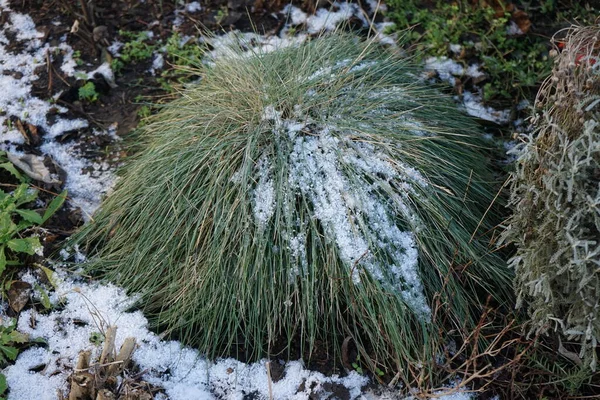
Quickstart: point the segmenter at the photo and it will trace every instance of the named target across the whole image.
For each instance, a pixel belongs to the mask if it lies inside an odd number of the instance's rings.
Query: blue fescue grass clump
[[[212,356],[230,353],[242,346],[255,358],[274,355],[274,343],[299,344],[305,355],[313,351],[316,343],[337,355],[345,337],[352,339],[367,367],[409,373],[409,366],[432,364],[447,331],[473,327],[473,316],[489,293],[501,302],[508,298],[509,274],[500,259],[489,251],[487,234],[495,224],[491,212],[485,213],[495,194],[477,126],[454,107],[452,101],[422,81],[410,61],[348,35],[336,34],[268,53],[258,50],[244,53],[241,47],[228,56],[201,68],[202,81],[183,90],[180,98],[167,105],[142,128],[143,149],[124,170],[118,185],[94,218],[72,241],[86,242],[92,256],[89,268],[140,295],[140,304],[155,325]]]

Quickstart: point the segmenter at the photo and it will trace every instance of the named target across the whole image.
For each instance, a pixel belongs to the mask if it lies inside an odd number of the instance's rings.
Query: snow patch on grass
[[[322,32],[335,30],[340,23],[348,20],[353,17],[360,19],[364,24],[368,26],[368,24],[359,6],[354,3],[349,3],[333,2],[331,9],[318,8],[314,15],[307,17],[306,22],[307,30],[309,34],[316,34]]]
[[[355,284],[360,284],[363,270],[392,290],[400,292],[407,305],[426,320],[431,312],[423,292],[423,287],[418,272],[418,251],[413,233],[400,230],[394,221],[394,215],[398,212],[414,226],[418,226],[417,214],[410,205],[408,195],[417,195],[413,186],[428,187],[428,181],[419,171],[397,160],[389,160],[375,145],[350,139],[352,132],[346,132],[333,125],[319,125],[301,113],[299,107],[294,107],[294,119],[282,119],[283,112],[270,105],[262,111],[262,120],[269,125],[276,138],[293,141],[293,148],[289,156],[289,173],[286,186],[292,190],[283,195],[284,199],[292,199],[299,195],[308,200],[312,206],[314,218],[320,221],[328,238],[336,244],[340,258],[352,275]],[[273,216],[276,204],[270,160],[264,154],[257,164],[255,179],[258,183],[254,191],[254,212],[257,225],[262,229]],[[306,264],[305,236],[300,232],[288,232],[288,247],[299,264],[292,267],[294,273],[302,271]],[[393,211],[382,186],[392,184],[402,191],[393,198]],[[321,68],[322,75],[338,68],[337,64],[334,68]],[[389,262],[382,262],[381,253]],[[310,131],[305,136],[302,131]]]
[[[288,3],[282,10],[282,14],[283,12],[289,19],[289,23],[294,26],[300,25],[306,23],[308,16],[306,13],[299,8]]]

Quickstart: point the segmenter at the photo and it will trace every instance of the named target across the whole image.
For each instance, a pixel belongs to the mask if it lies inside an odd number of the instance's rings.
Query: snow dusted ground
[[[58,267],[55,279],[56,288],[50,298],[53,305],[65,304],[64,308],[46,315],[41,315],[30,309],[21,313],[17,329],[35,338],[44,338],[47,342],[47,348],[37,347],[29,349],[20,354],[16,364],[5,369],[11,399],[56,399],[58,391],[67,393],[67,378],[73,370],[80,350],[92,350],[92,360],[97,359],[102,349],[89,341],[93,334],[102,333],[111,325],[117,326],[116,347],[120,347],[126,337],[134,337],[139,345],[133,356],[133,360],[145,373],[143,378],[147,382],[164,388],[166,396],[159,394],[157,398],[169,398],[175,400],[224,398],[229,399],[242,399],[244,394],[256,393],[261,398],[269,398],[269,382],[264,360],[250,365],[231,359],[224,359],[213,363],[205,359],[195,350],[181,346],[179,342],[162,340],[147,329],[147,320],[140,311],[132,312],[127,311],[134,301],[121,289],[112,285],[77,282]],[[275,399],[306,399],[311,395],[327,397],[327,384],[341,384],[347,388],[352,399],[361,396],[361,388],[368,383],[368,378],[353,372],[343,378],[335,376],[327,377],[320,373],[306,370],[300,361],[286,363],[284,378],[272,384],[271,390]],[[22,279],[31,283],[37,283],[33,276],[27,275]],[[304,390],[298,391],[303,382]],[[31,370],[42,370],[34,374]]]
[[[21,353],[15,363],[4,370],[10,390],[9,399],[57,399],[59,393],[68,394],[68,376],[72,373],[79,353],[84,350],[93,350],[92,359],[97,358],[101,348],[89,340],[92,335],[104,332],[108,326],[117,325],[116,347],[120,346],[127,337],[134,337],[139,346],[133,354],[133,360],[141,371],[146,371],[142,379],[165,390],[156,397],[176,400],[221,398],[240,399],[253,392],[258,398],[291,399],[328,398],[332,383],[346,387],[351,398],[379,398],[365,388],[369,379],[352,371],[345,377],[326,377],[320,373],[304,369],[301,361],[287,362],[282,380],[270,383],[264,361],[247,365],[231,358],[210,362],[195,350],[174,341],[165,341],[147,329],[147,319],[139,312],[126,311],[134,301],[118,287],[98,283],[79,281],[57,265],[53,288],[47,287],[52,305],[61,305],[47,315],[41,315],[30,309],[22,312],[18,322],[18,329],[32,338],[43,338],[48,346],[29,348]],[[7,14],[6,23],[0,29],[0,109],[4,112],[0,119],[0,148],[19,156],[16,146],[23,143],[24,137],[7,121],[12,117],[39,127],[45,132],[40,150],[54,160],[66,173],[65,188],[69,190],[69,206],[81,208],[86,216],[91,215],[114,183],[115,178],[111,167],[105,163],[95,163],[85,159],[78,149],[77,143],[62,144],[55,139],[64,133],[90,127],[86,119],[65,119],[66,109],[38,98],[31,93],[32,84],[44,69],[46,58],[60,52],[63,57],[62,72],[68,76],[92,75],[97,71],[113,79],[107,64],[94,71],[79,70],[73,59],[73,50],[66,42],[65,36],[56,47],[41,41],[43,34],[37,31],[34,22],[29,16],[12,11],[7,0],[0,0],[0,13]],[[353,16],[367,24],[364,14],[355,4],[338,3],[337,11],[318,10],[311,16],[290,5],[283,11],[289,15],[289,21],[282,37],[262,37],[252,34],[253,41],[268,50],[305,40],[306,34],[291,38],[284,35],[290,27],[303,24],[309,34],[334,29],[338,23]],[[465,69],[442,59],[428,60],[427,67],[438,71],[442,79],[450,81],[456,76],[479,73],[475,65]],[[468,112],[483,118],[502,122],[507,117],[482,106],[476,95],[464,95],[464,103]],[[216,40],[213,58],[227,53],[227,45],[232,36]],[[471,398],[469,394],[459,393],[444,397],[448,400],[463,400]],[[33,285],[41,283],[33,275],[27,274],[21,278]],[[193,2],[186,5],[188,13],[198,11],[201,3]],[[9,51],[10,38],[22,44]],[[58,115],[51,124],[48,116],[54,110]],[[84,257],[75,251],[74,260],[80,262]],[[94,134],[116,137],[111,131]],[[397,398],[397,394],[389,392],[383,398]],[[391,38],[380,35],[379,40],[389,43]],[[163,66],[158,60],[153,66],[156,71]],[[375,8],[378,2],[371,0],[370,5]],[[118,51],[118,42],[113,48]]]
[[[456,79],[464,76],[476,79],[483,77],[485,74],[480,71],[478,63],[470,65],[466,68],[455,61],[446,57],[431,57],[426,60],[425,65],[425,70],[436,72],[441,80],[447,82],[454,87]],[[458,99],[462,104],[466,112],[472,116],[500,124],[505,124],[509,122],[510,118],[510,110],[496,110],[482,104],[481,94],[463,90],[462,99]],[[458,45],[451,45],[451,51],[455,51],[452,46],[456,46],[461,47]]]
[[[72,58],[73,50],[67,45],[65,36],[57,47],[40,41],[44,34],[37,31],[34,22],[29,16],[10,10],[7,0],[0,0],[0,12],[8,15],[7,21],[0,31],[0,108],[4,113],[0,118],[0,148],[18,156],[23,154],[15,150],[15,145],[24,143],[24,138],[20,133],[9,121],[13,117],[42,129],[45,133],[40,149],[45,154],[51,157],[66,173],[65,188],[69,190],[70,204],[81,208],[85,217],[90,216],[98,206],[102,196],[110,189],[114,180],[108,164],[92,163],[83,159],[79,153],[75,143],[61,144],[54,139],[64,133],[88,127],[90,123],[83,119],[68,119],[61,116],[68,109],[50,103],[31,94],[32,82],[40,78],[38,73],[45,70],[46,57],[54,57],[55,51],[64,53],[64,62],[60,70],[69,76],[74,76],[76,72]],[[8,35],[21,44],[16,52],[8,49],[10,43]],[[48,121],[49,112],[57,112],[58,116],[51,125]],[[93,132],[99,135],[110,135],[110,132]],[[90,174],[82,170],[87,167],[94,171]]]

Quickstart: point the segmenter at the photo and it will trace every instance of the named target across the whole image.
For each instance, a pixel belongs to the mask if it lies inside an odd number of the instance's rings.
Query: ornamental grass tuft
[[[241,46],[227,56],[200,68],[201,81],[182,90],[180,98],[166,105],[141,129],[142,149],[124,170],[119,183],[94,218],[72,241],[85,242],[92,257],[89,268],[140,295],[140,305],[156,326],[213,357],[244,351],[249,358],[290,356],[274,353],[282,348],[299,348],[305,356],[322,349],[340,356],[343,341],[353,343],[366,367],[392,373],[433,363],[446,333],[471,328],[480,308],[490,294],[502,303],[510,297],[510,275],[501,260],[490,251],[488,234],[496,223],[489,208],[495,194],[477,125],[455,108],[452,100],[424,82],[411,62],[369,42],[339,33],[269,52],[257,49],[244,52]]]

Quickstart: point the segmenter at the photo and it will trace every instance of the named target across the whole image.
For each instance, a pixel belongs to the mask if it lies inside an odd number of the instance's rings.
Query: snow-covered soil
[[[269,398],[270,394],[276,399],[308,399],[310,395],[326,399],[329,386],[338,384],[346,387],[350,398],[358,398],[369,379],[353,371],[343,378],[337,376],[327,377],[320,373],[306,370],[301,361],[286,363],[283,379],[270,384],[265,364],[266,360],[248,365],[230,358],[211,362],[193,349],[184,347],[179,342],[162,340],[147,328],[147,320],[140,311],[127,312],[134,300],[126,295],[123,290],[115,286],[74,280],[58,267],[54,282],[56,286],[50,297],[53,306],[64,303],[64,307],[45,315],[38,314],[32,309],[23,311],[19,317],[18,330],[34,338],[43,338],[47,343],[47,347],[33,347],[21,353],[16,364],[5,369],[11,399],[56,399],[58,392],[68,392],[67,378],[72,372],[81,350],[92,350],[92,360],[99,358],[102,347],[89,341],[97,333],[104,333],[109,326],[117,326],[116,345],[118,349],[126,338],[134,337],[139,346],[133,354],[133,360],[139,369],[144,372],[143,380],[164,389],[164,394],[159,394],[156,398],[185,399],[210,399],[215,398],[240,399],[253,392],[258,398]],[[39,283],[34,276],[28,274],[21,279],[32,284]]]
[[[66,76],[74,76],[77,72],[81,72],[83,77],[88,75],[85,71],[78,71],[73,67],[72,50],[66,43],[65,36],[58,45],[52,46],[39,40],[45,35],[38,31],[33,21],[29,16],[10,10],[7,0],[0,0],[0,12],[8,16],[7,21],[0,30],[0,110],[4,111],[0,119],[0,148],[16,156],[22,155],[14,146],[24,142],[25,138],[11,122],[11,117],[37,127],[45,132],[40,151],[49,156],[67,173],[64,186],[69,192],[71,205],[82,209],[84,216],[90,216],[98,206],[101,198],[111,187],[114,179],[108,164],[83,159],[75,143],[61,144],[55,139],[65,133],[89,127],[89,121],[80,118],[72,119],[63,117],[67,109],[34,96],[31,92],[32,82],[40,78],[39,74],[45,72],[46,58],[59,53],[64,54],[64,60],[61,70]],[[57,114],[52,123],[48,122],[50,113]],[[110,135],[110,132],[100,132],[93,130],[96,135]],[[14,50],[9,49],[9,44]]]
[[[267,375],[266,360],[252,364],[245,364],[233,359],[210,361],[193,349],[184,347],[178,342],[164,340],[148,330],[147,319],[138,311],[126,311],[133,301],[119,287],[82,280],[67,273],[57,264],[53,287],[46,287],[55,310],[46,315],[38,314],[32,309],[22,311],[18,319],[18,329],[30,337],[44,339],[46,346],[32,347],[22,352],[14,364],[4,370],[10,391],[9,400],[56,399],[59,393],[68,394],[68,376],[73,372],[79,353],[90,349],[95,357],[102,349],[89,339],[111,326],[117,326],[116,348],[128,337],[134,337],[139,347],[133,352],[133,360],[144,381],[164,389],[155,398],[186,399],[241,399],[252,393],[256,398],[292,399],[330,398],[332,387],[344,386],[349,398],[397,397],[392,390],[378,395],[366,388],[369,379],[352,370],[344,377],[335,376],[327,377],[320,373],[305,369],[301,361],[287,362],[282,380],[274,381]],[[45,132],[39,150],[67,173],[63,185],[69,192],[69,207],[80,207],[87,217],[98,207],[103,196],[109,192],[116,178],[107,160],[88,160],[82,153],[78,142],[63,143],[55,139],[64,133],[89,127],[89,120],[65,117],[68,110],[32,94],[32,84],[45,71],[46,59],[60,53],[63,60],[61,70],[66,76],[92,76],[96,72],[104,74],[108,80],[114,79],[107,64],[97,71],[88,71],[74,62],[72,50],[64,37],[56,46],[42,41],[43,34],[37,30],[34,22],[29,16],[11,10],[7,0],[0,0],[0,10],[6,22],[0,29],[0,108],[3,112],[0,118],[0,148],[18,157],[24,154],[16,149],[24,140],[23,135],[8,121],[15,118],[40,128]],[[303,24],[308,34],[334,29],[339,23],[353,16],[367,24],[365,15],[356,4],[340,4],[336,11],[318,10],[313,16],[289,5],[284,11],[290,18],[280,37],[263,37],[252,35],[255,43],[275,48],[302,40],[307,34],[292,37],[285,36],[291,27]],[[456,76],[480,73],[475,64],[466,69],[443,59],[428,60],[426,68],[437,71],[442,80],[452,81]],[[506,122],[506,115],[483,106],[476,94],[465,93],[462,100],[467,111],[481,118],[502,122]],[[37,277],[29,273],[21,279],[34,285],[42,285]],[[456,400],[469,399],[470,394],[458,393],[446,398]],[[186,5],[188,13],[199,10],[200,3],[194,2]],[[227,53],[226,46],[216,45],[213,56]],[[112,131],[91,131],[117,140]],[[163,66],[158,57],[152,66],[156,71]],[[382,42],[391,43],[390,37],[379,35]],[[80,253],[74,260],[81,261],[83,257]],[[113,50],[119,51],[116,42]]]

